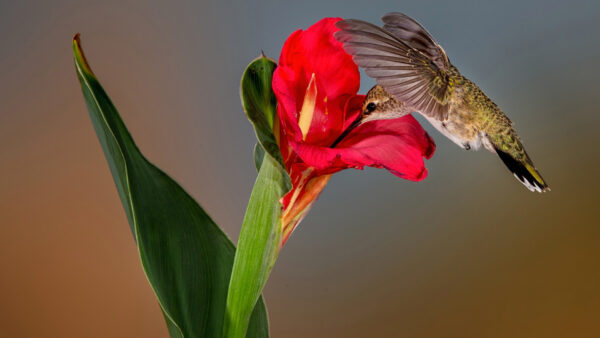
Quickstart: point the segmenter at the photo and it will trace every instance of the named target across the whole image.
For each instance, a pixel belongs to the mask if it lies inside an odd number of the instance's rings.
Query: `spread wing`
[[[384,28],[366,22],[352,19],[339,21],[336,26],[341,29],[334,34],[338,41],[342,42],[345,50],[352,55],[355,62],[366,71],[369,76],[375,78],[378,84],[384,87],[386,91],[416,110],[428,116],[441,120],[446,120],[449,112],[448,100],[453,89],[453,80],[449,73],[452,67],[444,51],[424,28],[411,18],[401,13],[390,13],[383,16]]]

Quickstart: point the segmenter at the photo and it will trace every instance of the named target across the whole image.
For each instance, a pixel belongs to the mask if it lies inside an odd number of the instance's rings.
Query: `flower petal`
[[[305,84],[303,88],[296,82],[304,82],[297,77],[300,75],[293,70],[295,69],[278,66],[274,72],[272,83],[272,87],[278,101],[277,110],[279,119],[282,129],[283,134],[288,138],[298,140],[302,138],[302,134],[298,124],[299,112],[301,108],[301,98],[305,97],[303,91],[307,88]]]
[[[289,139],[297,141],[303,138],[306,143],[325,146],[333,142],[343,129],[344,123],[344,107],[349,99],[354,97],[359,88],[360,75],[357,66],[343,49],[342,44],[333,37],[333,33],[339,29],[334,25],[341,18],[327,18],[319,21],[304,31],[300,30],[295,32],[286,40],[279,61],[279,65],[273,76],[273,89],[279,102],[278,111],[279,117]],[[316,74],[317,94],[316,103],[310,125],[306,133],[302,135],[298,126],[299,115],[308,85],[312,78],[312,74]]]
[[[413,181],[420,181],[426,177],[427,171],[424,165],[423,157],[430,158],[435,150],[435,143],[415,119],[410,115],[395,119],[369,122],[358,127],[353,131],[335,148],[321,147],[298,142],[291,142],[292,146],[298,155],[306,164],[322,174],[331,173],[348,168],[362,169],[364,166],[368,166],[387,169],[395,175]]]
[[[354,94],[358,91],[360,78],[358,67],[353,61],[351,56],[344,51],[341,43],[334,38],[333,34],[339,30],[335,25],[342,18],[326,18],[319,21],[304,31],[296,31],[286,42],[282,51],[279,62],[279,67],[289,67],[304,71],[303,77],[306,82],[302,88],[306,88],[312,73],[316,74],[324,91],[331,100],[343,95]]]

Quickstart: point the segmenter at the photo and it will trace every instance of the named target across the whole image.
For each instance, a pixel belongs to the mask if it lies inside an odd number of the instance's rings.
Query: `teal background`
[[[262,51],[276,60],[287,35],[330,15],[376,22],[387,11],[402,11],[414,17],[432,33],[461,72],[479,85],[512,119],[527,149],[553,190],[549,194],[532,194],[520,185],[492,153],[463,151],[424,123],[439,146],[435,157],[427,163],[429,177],[418,184],[402,180],[382,170],[348,170],[335,175],[316,204],[283,249],[264,292],[274,337],[600,337],[600,227],[598,201],[600,158],[597,109],[600,49],[598,1],[498,1],[494,2],[388,1],[213,1],[56,1],[0,2],[0,294],[0,337],[167,337],[167,331],[158,305],[143,273],[122,207],[82,99],[71,56],[71,36],[79,31],[91,65],[121,113],[142,151],[193,195],[234,240],[237,236],[256,173],[251,159],[255,136],[241,109],[238,84],[244,67]],[[375,82],[363,76],[361,90],[364,94]]]

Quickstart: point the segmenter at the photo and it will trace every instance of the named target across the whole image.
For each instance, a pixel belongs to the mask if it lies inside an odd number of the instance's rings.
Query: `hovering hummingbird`
[[[339,139],[335,142],[333,147],[353,128],[370,120],[395,118],[416,111],[420,113],[440,132],[462,148],[476,150],[482,145],[491,152],[497,153],[503,162],[519,181],[523,183],[529,190],[542,192],[550,189],[539,173],[524,148],[509,119],[498,107],[476,84],[461,75],[457,68],[451,64],[444,50],[422,26],[413,19],[402,13],[390,13],[383,16],[383,28],[363,21],[351,19],[339,21],[336,26],[341,30],[335,33],[335,38],[343,44],[345,50],[352,55],[355,62],[364,69],[369,76],[376,79],[377,85],[368,92],[361,114]]]

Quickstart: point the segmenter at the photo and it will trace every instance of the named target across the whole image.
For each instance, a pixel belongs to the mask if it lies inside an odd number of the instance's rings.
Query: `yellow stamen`
[[[317,87],[315,79],[315,74],[313,73],[310,81],[307,87],[303,103],[301,110],[299,114],[299,119],[298,123],[301,130],[303,137],[304,141],[308,132],[312,121],[316,103],[317,93]]]

